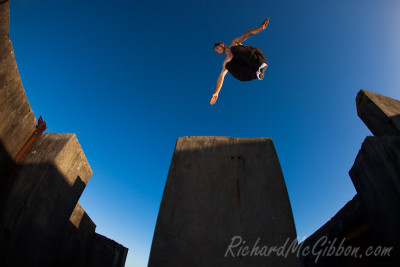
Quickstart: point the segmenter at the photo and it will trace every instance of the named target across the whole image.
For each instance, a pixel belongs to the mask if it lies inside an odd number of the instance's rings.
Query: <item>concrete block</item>
[[[370,130],[375,136],[396,135],[400,135],[400,101],[375,93],[370,92],[365,90],[361,90],[357,95],[356,99],[357,111],[358,115]]]
[[[297,266],[297,258],[291,254],[286,257],[274,255],[266,256],[244,255],[239,251],[248,245],[250,250],[258,245],[260,251],[262,247],[282,246],[288,239],[290,243],[297,238],[289,199],[280,165],[272,140],[268,138],[191,137],[181,137],[177,141],[163,195],[155,230],[149,262],[149,266]]]
[[[5,201],[4,209],[0,222],[0,237],[2,241],[0,250],[5,256],[1,258],[9,261],[10,266],[33,266],[55,266],[54,262],[57,257],[58,251],[62,244],[66,228],[70,223],[70,217],[76,207],[79,198],[91,176],[92,172],[78,141],[74,134],[59,134],[49,133],[41,136],[30,149],[12,177],[13,183],[10,192]]]
[[[397,264],[389,266],[399,266],[400,262],[400,227],[400,160],[400,137],[396,136],[386,136],[382,137],[367,137],[363,143],[354,164],[349,173],[355,187],[362,203],[365,207],[367,219],[376,245],[394,247],[392,255],[397,256],[388,260]]]

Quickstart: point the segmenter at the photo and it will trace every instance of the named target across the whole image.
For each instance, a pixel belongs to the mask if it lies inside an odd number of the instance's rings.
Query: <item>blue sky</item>
[[[400,99],[400,41],[399,28],[400,2],[395,0],[259,1],[124,1],[83,0],[78,2],[39,0],[14,0],[10,2],[11,16],[10,34],[24,88],[36,117],[43,116],[48,126],[47,132],[64,132],[76,134],[94,173],[80,200],[83,207],[97,225],[98,232],[130,248],[126,266],[146,266],[159,207],[176,139],[182,136],[272,137],[287,184],[298,236],[302,237],[310,235],[334,215],[356,193],[348,174],[365,136],[371,134],[356,114],[355,97],[360,88]],[[224,58],[211,50],[215,41],[228,43],[248,29],[258,26],[267,16],[271,19],[267,29],[243,43],[260,48],[266,56],[269,66],[263,81],[241,82],[227,74],[216,106],[208,105]]]

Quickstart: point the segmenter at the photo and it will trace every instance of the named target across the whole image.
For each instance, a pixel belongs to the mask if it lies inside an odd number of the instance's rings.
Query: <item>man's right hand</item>
[[[215,104],[217,99],[218,99],[218,94],[216,93],[214,93],[211,99],[210,104],[213,105]]]

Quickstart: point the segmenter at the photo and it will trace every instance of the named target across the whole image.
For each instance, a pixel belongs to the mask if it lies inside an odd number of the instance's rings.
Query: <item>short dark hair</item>
[[[215,46],[216,47],[220,45],[224,43],[222,42],[215,42],[214,47],[215,50]]]

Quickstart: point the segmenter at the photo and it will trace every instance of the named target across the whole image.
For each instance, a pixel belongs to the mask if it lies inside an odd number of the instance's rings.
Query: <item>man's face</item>
[[[214,49],[215,52],[219,54],[223,54],[225,53],[225,49],[223,45],[224,44],[219,44],[221,45],[216,46]]]

